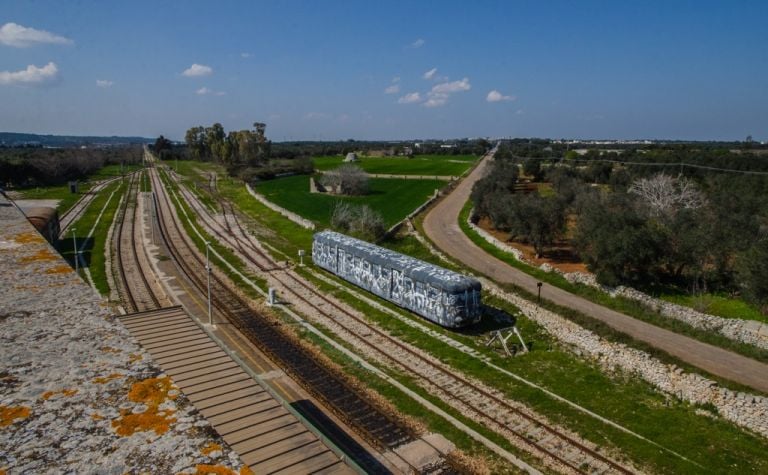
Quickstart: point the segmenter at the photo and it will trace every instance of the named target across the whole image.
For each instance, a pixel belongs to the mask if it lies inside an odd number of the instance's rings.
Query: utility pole
[[[77,244],[76,237],[76,228],[73,227],[71,231],[72,231],[73,245],[75,255],[74,257],[76,274],[77,273],[79,272],[79,264]]]
[[[211,271],[209,255],[210,247],[210,242],[206,241],[205,243],[206,247],[206,261],[207,279],[208,301],[208,314],[209,320],[208,325],[213,327],[212,313],[211,294]]]

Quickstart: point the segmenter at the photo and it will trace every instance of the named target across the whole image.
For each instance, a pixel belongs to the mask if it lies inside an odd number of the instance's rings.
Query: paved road
[[[572,308],[604,322],[614,328],[664,351],[692,365],[718,376],[753,388],[768,393],[768,365],[644,322],[594,303],[558,288],[545,284],[542,290],[542,297],[562,306]],[[490,255],[472,242],[459,228],[458,215],[469,197],[473,184],[484,175],[490,157],[488,157],[449,195],[430,211],[424,220],[424,230],[438,248],[468,266],[498,282],[514,284],[535,293],[537,280]]]

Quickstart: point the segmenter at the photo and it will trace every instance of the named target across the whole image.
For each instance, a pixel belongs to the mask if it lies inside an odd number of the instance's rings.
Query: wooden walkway
[[[121,321],[208,421],[241,458],[256,473],[304,473],[347,474],[355,472],[347,465],[295,416],[270,394],[260,383],[255,380],[191,319],[180,306],[120,316]]]

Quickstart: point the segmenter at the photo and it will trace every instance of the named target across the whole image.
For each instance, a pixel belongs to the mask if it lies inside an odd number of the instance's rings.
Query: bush
[[[356,206],[346,202],[337,202],[334,208],[331,219],[331,226],[337,231],[370,241],[376,240],[382,237],[386,231],[382,216],[367,205]]]

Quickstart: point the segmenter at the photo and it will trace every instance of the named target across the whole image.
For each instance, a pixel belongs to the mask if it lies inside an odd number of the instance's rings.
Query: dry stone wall
[[[295,223],[307,229],[314,230],[316,225],[312,222],[292,212],[273,203],[254,191],[250,184],[246,184],[247,191],[258,201],[274,211],[284,216]]]

